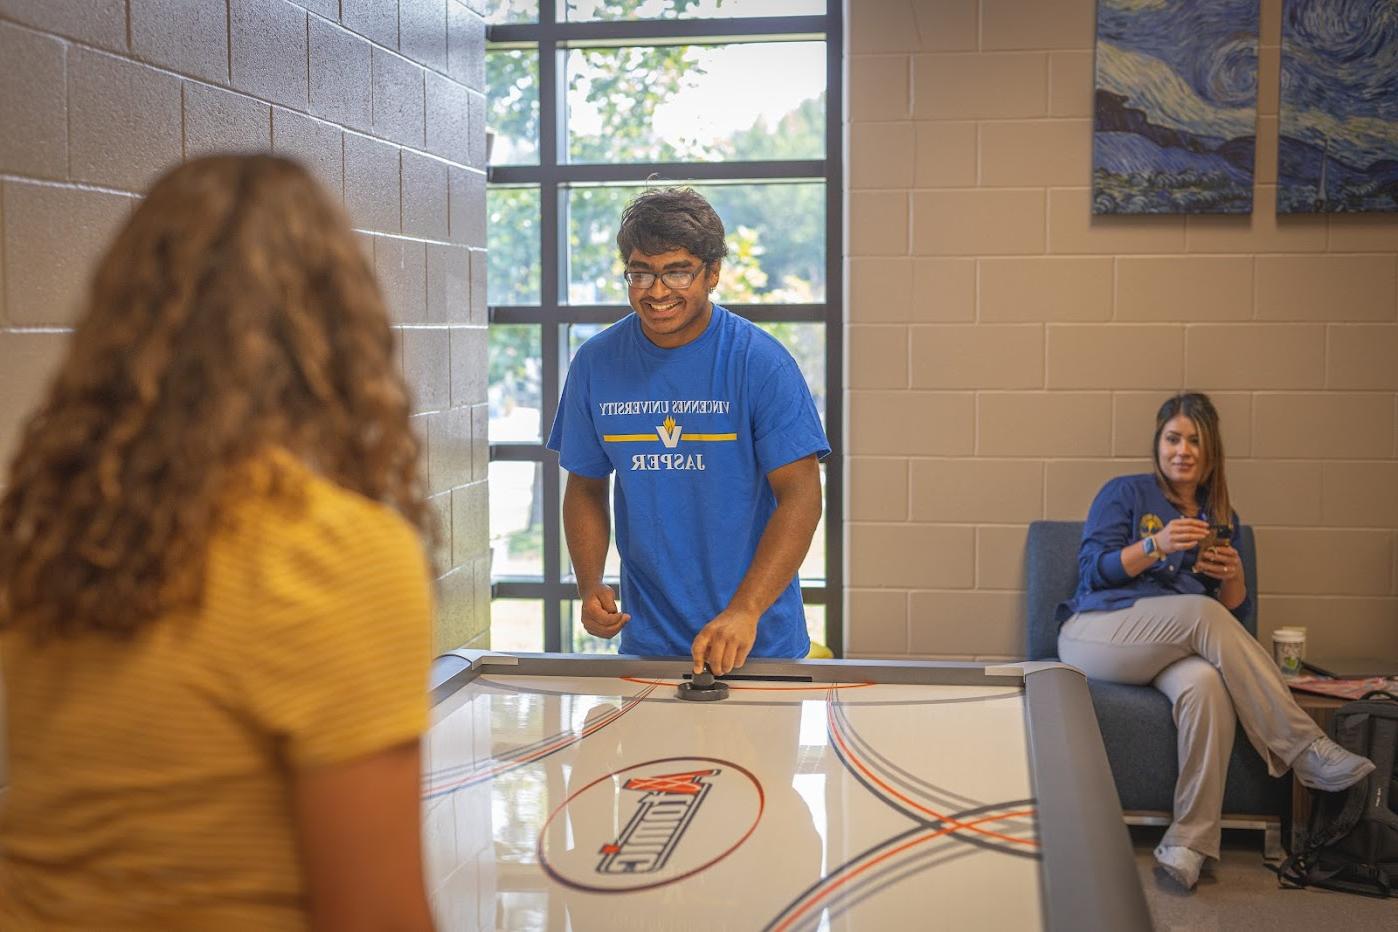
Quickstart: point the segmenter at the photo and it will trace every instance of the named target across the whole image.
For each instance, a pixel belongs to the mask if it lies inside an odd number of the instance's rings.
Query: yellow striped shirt
[[[415,532],[396,513],[295,467],[304,475],[302,503],[253,496],[233,509],[234,524],[211,540],[204,606],[196,616],[165,617],[126,641],[92,633],[35,644],[27,632],[8,630],[0,638],[10,731],[10,787],[0,803],[0,929],[298,929],[306,927],[304,889],[291,822],[289,773],[298,768],[341,762],[415,739],[426,727],[431,601],[427,563]]]

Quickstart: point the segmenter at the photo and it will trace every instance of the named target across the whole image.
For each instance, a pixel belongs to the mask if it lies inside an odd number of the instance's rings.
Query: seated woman
[[[224,156],[188,162],[156,183],[101,259],[81,320],[46,396],[24,430],[0,503],[0,645],[9,718],[10,784],[0,815],[0,929],[430,929],[421,855],[419,739],[427,723],[432,594],[424,547],[432,522],[418,482],[419,453],[386,309],[355,236],[340,209],[297,164],[269,156]]]
[[[1167,873],[1187,890],[1194,887],[1205,858],[1218,858],[1224,782],[1237,721],[1275,777],[1293,768],[1304,785],[1332,791],[1349,787],[1374,769],[1372,762],[1339,748],[1296,704],[1271,657],[1236,619],[1245,615],[1249,596],[1238,552],[1222,540],[1237,533],[1240,519],[1230,508],[1218,414],[1206,394],[1188,393],[1169,398],[1157,413],[1153,447],[1154,473],[1113,478],[1099,493],[1090,509],[1079,554],[1079,585],[1073,598],[1058,607],[1060,658],[1094,678],[1137,685],[1151,684],[1170,698],[1178,731],[1179,774],[1175,791],[1173,820],[1154,856]]]

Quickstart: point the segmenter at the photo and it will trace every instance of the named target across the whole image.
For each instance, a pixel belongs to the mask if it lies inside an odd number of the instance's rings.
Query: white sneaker
[[[1154,856],[1157,862],[1171,879],[1186,890],[1192,890],[1197,884],[1200,872],[1207,856],[1184,846],[1166,846],[1162,844],[1155,849]]]
[[[1327,737],[1318,738],[1292,762],[1292,768],[1302,784],[1308,787],[1328,792],[1337,792],[1353,786],[1375,770],[1375,764],[1368,759],[1346,750]]]

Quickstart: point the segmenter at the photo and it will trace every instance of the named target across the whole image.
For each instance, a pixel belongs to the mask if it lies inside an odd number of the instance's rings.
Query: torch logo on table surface
[[[743,766],[713,758],[687,757],[648,761],[599,776],[571,794],[551,815],[541,830],[538,842],[539,863],[554,880],[576,889],[611,893],[632,892],[663,886],[707,869],[737,850],[755,830],[765,805],[765,795],[756,777]]]
[[[677,846],[713,786],[703,778],[718,776],[722,771],[718,768],[632,778],[623,783],[623,789],[642,793],[631,819],[616,839],[602,846],[597,871],[604,874],[654,873],[663,867]]]

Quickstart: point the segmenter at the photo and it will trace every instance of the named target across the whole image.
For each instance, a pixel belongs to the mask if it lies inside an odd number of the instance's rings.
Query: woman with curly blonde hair
[[[155,185],[102,257],[65,360],[23,434],[0,501],[0,646],[10,722],[10,786],[0,816],[0,928],[429,929],[419,837],[419,738],[426,725],[431,597],[425,546],[432,534],[393,336],[379,291],[347,220],[298,164],[260,155],[203,158],[172,170]]]

